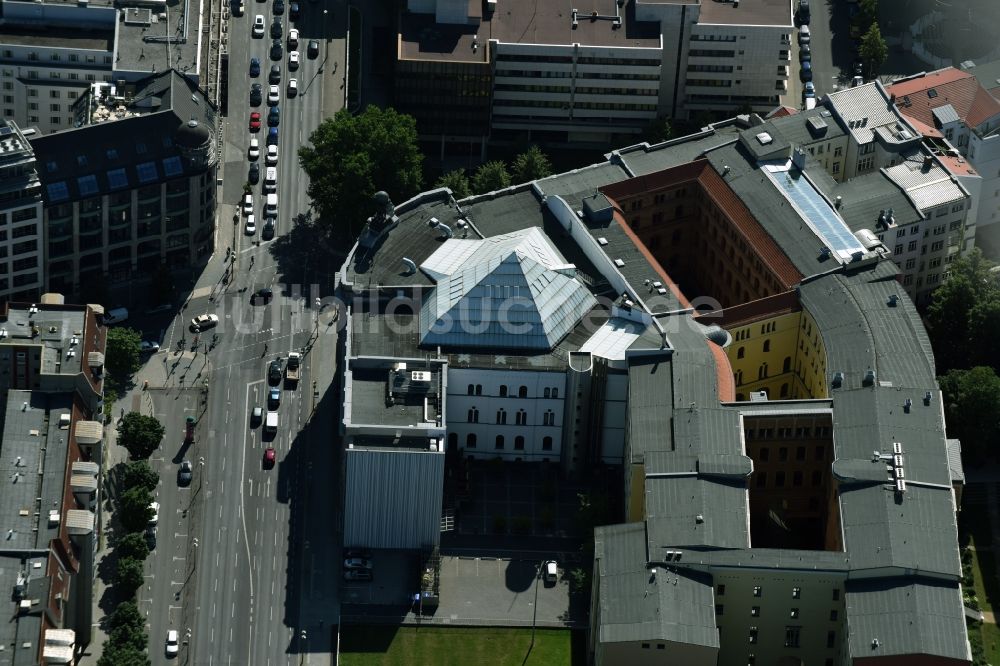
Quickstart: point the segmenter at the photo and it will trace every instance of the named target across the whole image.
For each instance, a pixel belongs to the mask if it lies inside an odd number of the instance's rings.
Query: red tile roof
[[[771,119],[794,115],[798,113],[798,110],[792,107],[786,106],[778,106],[765,116],[766,119]]]
[[[1000,114],[1000,103],[983,88],[972,74],[953,68],[945,68],[921,76],[895,83],[888,87],[888,91],[896,96],[898,109],[905,115],[931,126],[935,125],[932,110],[949,103],[968,126],[976,127],[989,118]],[[932,98],[928,94],[932,88],[937,93]],[[904,96],[909,98],[910,104],[906,105],[903,99]]]
[[[961,156],[943,155],[937,155],[940,162],[952,173],[958,176],[973,176],[977,174],[976,170],[971,163]]]

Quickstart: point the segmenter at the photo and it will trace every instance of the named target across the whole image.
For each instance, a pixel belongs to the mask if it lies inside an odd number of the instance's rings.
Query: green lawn
[[[964,506],[960,515],[961,538],[963,545],[970,545],[973,549],[973,581],[976,597],[983,612],[994,611],[995,607],[1000,608],[1000,591],[998,587],[996,563],[996,554],[993,549],[992,536],[987,508],[983,505],[972,504]],[[994,622],[987,620],[979,627],[987,663],[1000,664],[1000,627]]]
[[[341,665],[346,666],[408,666],[414,664],[433,664],[437,666],[508,666],[534,665],[541,666],[571,666],[585,663],[583,632],[574,633],[568,630],[540,629],[536,631],[535,643],[526,662],[531,636],[529,629],[351,626],[341,626]]]

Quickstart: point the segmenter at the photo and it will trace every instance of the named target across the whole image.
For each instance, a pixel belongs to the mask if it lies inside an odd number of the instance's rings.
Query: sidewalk
[[[142,388],[147,381],[151,388],[166,386],[169,380],[168,365],[162,362],[161,358],[193,359],[196,355],[188,351],[178,355],[164,350],[152,355],[134,377],[135,387],[116,401],[111,412],[113,418],[105,428],[105,443],[101,468],[101,508],[98,527],[99,543],[95,567],[95,577],[93,607],[94,624],[92,641],[76,662],[78,666],[95,666],[102,652],[103,644],[107,636],[101,625],[107,618],[100,604],[112,581],[102,580],[98,573],[105,558],[111,555],[113,513],[108,472],[119,463],[127,461],[129,452],[117,444],[117,421],[125,413],[138,412],[148,416],[154,416],[153,403],[147,391]]]

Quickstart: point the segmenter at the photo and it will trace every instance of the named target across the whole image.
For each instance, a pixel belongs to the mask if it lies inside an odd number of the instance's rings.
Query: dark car
[[[314,59],[318,56],[319,50],[319,46],[318,41],[314,40],[309,40],[307,48],[307,55],[310,59]]]
[[[272,45],[270,51],[270,55],[271,59],[276,61],[282,59],[283,55],[283,47],[281,39],[277,38],[272,40]]]
[[[179,486],[186,487],[191,484],[193,477],[191,462],[187,460],[184,460],[179,467],[177,475],[177,482]]]
[[[264,225],[262,229],[262,240],[270,240],[274,237],[275,233],[275,217],[266,217]]]
[[[283,369],[281,359],[275,359],[269,364],[268,373],[268,382],[272,385],[277,385],[281,380]]]
[[[811,60],[811,50],[809,45],[802,45],[799,50],[799,58],[800,62]]]
[[[278,145],[278,127],[271,127],[268,131],[268,135],[266,145]],[[259,126],[259,120],[258,123]]]
[[[809,0],[798,0],[798,6],[797,17],[800,25],[808,25],[810,21],[810,11]]]
[[[273,84],[278,84],[281,80],[281,68],[279,64],[272,64],[269,75],[269,82]]]
[[[273,295],[272,289],[266,287],[260,289],[255,292],[251,298],[253,303],[262,302],[266,304],[268,302],[272,299]]]
[[[802,82],[812,81],[813,77],[812,69],[810,61],[805,61],[801,63],[801,67],[799,77]]]
[[[260,72],[260,62],[258,57],[252,57],[250,63],[249,74],[251,77],[255,77],[259,76]]]
[[[260,177],[260,172],[259,164],[255,162],[250,165],[248,173],[248,179],[251,184],[258,184]]]
[[[157,529],[155,525],[149,525],[145,530],[145,539],[147,546],[150,550],[154,549],[156,546],[156,537]]]
[[[265,450],[262,463],[264,469],[271,469],[275,466],[276,458],[275,449],[272,447],[267,447]]]
[[[300,8],[298,2],[291,2],[289,5],[289,13],[290,19],[294,21],[299,19],[300,13]]]
[[[276,387],[272,387],[269,391],[267,402],[268,409],[272,411],[276,411],[280,405],[281,393],[280,389]]]
[[[350,569],[344,571],[343,576],[346,581],[361,582],[371,582],[373,579],[373,573],[371,570],[361,569]]]
[[[273,12],[275,15],[279,15],[283,14],[285,9],[284,0],[274,0],[273,7]]]
[[[280,108],[276,106],[271,108],[269,112],[267,121],[269,126],[272,127],[278,126],[280,122]]]
[[[272,38],[281,38],[283,35],[283,27],[281,19],[277,17],[275,17],[270,27],[270,34]]]
[[[257,83],[253,83],[251,87],[250,92],[250,105],[254,107],[259,106],[262,102],[262,91],[261,84]]]

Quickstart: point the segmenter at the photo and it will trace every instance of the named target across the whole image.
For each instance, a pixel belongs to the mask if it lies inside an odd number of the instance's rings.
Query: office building
[[[46,290],[78,295],[96,286],[138,288],[148,283],[161,265],[173,270],[188,269],[211,254],[216,210],[217,130],[216,109],[194,83],[172,69],[128,85],[96,85],[78,100],[73,111],[81,126],[32,140],[43,187]],[[101,300],[99,290],[83,300]],[[139,291],[122,295],[130,302]]]
[[[41,188],[34,153],[27,137],[14,122],[0,119],[0,300],[36,299],[44,280],[42,206]]]
[[[674,141],[615,150],[603,163],[456,202],[447,190],[432,190],[392,208],[384,199],[342,268],[348,332],[344,358],[345,438],[349,458],[367,446],[386,456],[359,470],[347,465],[347,507],[359,507],[380,464],[397,483],[363,515],[364,529],[351,530],[352,509],[345,513],[345,545],[429,549],[437,543],[431,527],[444,511],[434,486],[448,457],[550,462],[568,476],[596,472],[621,475],[623,524],[596,529],[588,653],[594,664],[682,663],[688,666],[764,664],[969,664],[956,521],[961,482],[960,443],[945,438],[943,412],[929,341],[877,225],[886,199],[925,223],[914,191],[924,180],[879,168],[840,183],[821,162],[819,135],[842,138],[845,158],[853,141],[834,113],[823,107],[803,114],[740,117]],[[390,544],[401,513],[425,526],[425,537]],[[419,475],[390,472],[410,455],[424,457]],[[942,172],[942,189],[956,185]],[[423,490],[419,509],[408,505]]]

